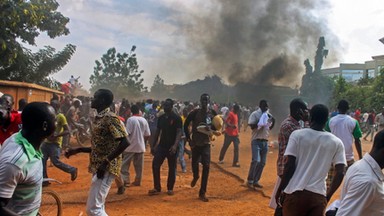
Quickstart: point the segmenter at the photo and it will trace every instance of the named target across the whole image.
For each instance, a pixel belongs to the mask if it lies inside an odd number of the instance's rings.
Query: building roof
[[[0,80],[0,86],[12,86],[28,88],[36,89],[41,90],[58,94],[62,95],[65,94],[61,91],[56,90],[42,86],[36,84],[23,82],[13,81],[4,80]]]

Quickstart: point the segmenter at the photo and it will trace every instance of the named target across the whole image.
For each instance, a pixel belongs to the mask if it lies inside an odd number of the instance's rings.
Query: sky
[[[132,46],[135,45],[140,70],[144,70],[143,78],[145,86],[151,87],[157,73],[168,84],[181,84],[190,81],[203,78],[207,75],[219,74],[227,83],[233,75],[224,71],[231,67],[227,62],[249,59],[241,63],[248,64],[251,71],[260,69],[263,65],[268,63],[267,57],[273,57],[280,54],[301,53],[297,56],[296,60],[301,66],[305,55],[313,59],[317,43],[309,42],[301,45],[306,46],[313,44],[312,48],[288,48],[295,47],[295,41],[290,39],[288,44],[280,44],[283,48],[273,53],[273,49],[263,48],[263,53],[255,55],[252,51],[247,50],[248,44],[236,45],[242,41],[250,38],[242,38],[243,32],[247,27],[245,23],[250,19],[258,20],[258,16],[262,17],[265,11],[270,11],[267,4],[261,4],[251,0],[241,0],[235,1],[225,0],[85,0],[57,0],[60,5],[58,9],[63,15],[70,18],[70,22],[67,26],[70,31],[69,35],[51,39],[43,33],[36,39],[36,48],[49,45],[59,50],[69,43],[76,45],[77,49],[69,63],[59,72],[52,76],[56,79],[65,83],[73,75],[79,79],[86,89],[90,88],[89,79],[96,61],[110,48],[115,47],[121,53],[130,51]],[[324,67],[337,67],[339,63],[363,63],[373,56],[384,54],[384,45],[377,40],[384,37],[384,27],[379,20],[384,20],[384,10],[381,10],[382,0],[367,0],[363,1],[353,0],[320,0],[314,5],[311,0],[296,0],[294,5],[288,0],[280,0],[291,7],[302,7],[308,9],[308,13],[302,10],[290,9],[294,11],[299,11],[302,17],[306,17],[321,26],[320,31],[312,31],[310,24],[303,32],[310,31],[317,37],[326,36],[326,47],[329,51],[329,58],[324,60]],[[215,59],[212,53],[221,42],[220,35],[210,31],[212,27],[228,21],[225,15],[240,14],[250,6],[256,7],[248,10],[246,17],[235,23],[241,27],[231,30],[225,29],[226,33],[235,34],[235,48],[230,44],[227,49],[219,49],[217,55],[222,61]],[[301,24],[294,24],[294,19],[289,23],[278,23],[277,27],[287,28],[291,25],[295,25],[295,29],[300,28]],[[273,4],[280,4],[278,0],[267,0]],[[220,43],[212,47],[212,42],[217,39]],[[252,49],[257,49],[257,44],[252,44]],[[268,17],[278,18],[277,13]],[[291,32],[289,36],[294,37],[298,36]],[[251,60],[255,57],[264,61]],[[316,36],[317,32],[326,34]],[[250,61],[258,62],[254,66]],[[292,17],[297,16],[292,11]],[[242,76],[244,81],[248,76]],[[233,17],[229,21],[234,22]]]

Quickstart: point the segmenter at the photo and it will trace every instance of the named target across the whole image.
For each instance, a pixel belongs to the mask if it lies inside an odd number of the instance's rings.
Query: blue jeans
[[[252,140],[252,159],[249,171],[247,180],[249,184],[254,184],[258,183],[261,177],[264,167],[266,163],[266,159],[268,151],[268,142],[267,140],[263,140],[255,139],[256,140]]]
[[[219,161],[221,161],[223,160],[227,150],[230,144],[233,142],[234,146],[234,152],[233,165],[236,165],[239,161],[239,147],[240,141],[238,136],[230,136],[226,134],[225,133],[224,142],[220,152]]]
[[[184,139],[181,139],[178,146],[178,160],[181,166],[183,172],[187,171],[186,170],[186,163],[184,157]]]
[[[61,152],[61,150],[60,146],[56,143],[50,143],[44,142],[41,147],[41,150],[43,154],[43,161],[42,159],[43,167],[43,176],[44,178],[48,178],[47,169],[47,161],[49,157],[54,166],[67,173],[70,173],[75,172],[76,168],[61,162],[59,157]]]

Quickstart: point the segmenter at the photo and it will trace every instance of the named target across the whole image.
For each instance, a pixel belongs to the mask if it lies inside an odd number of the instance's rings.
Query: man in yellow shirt
[[[46,139],[44,143],[42,144],[41,148],[43,155],[43,178],[48,178],[47,169],[47,161],[49,157],[54,166],[67,173],[71,174],[71,180],[74,181],[77,177],[77,168],[71,166],[60,161],[61,147],[62,147],[63,137],[64,136],[69,134],[69,130],[68,125],[66,118],[63,114],[59,112],[60,103],[56,100],[51,100],[51,106],[55,109],[56,115],[56,129],[54,133]],[[43,182],[43,186],[49,185],[49,182]]]

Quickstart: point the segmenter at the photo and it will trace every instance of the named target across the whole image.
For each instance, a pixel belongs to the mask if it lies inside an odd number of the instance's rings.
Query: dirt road
[[[181,169],[178,164],[178,172],[173,196],[169,196],[164,192],[156,196],[147,196],[148,190],[153,188],[152,172],[151,167],[152,157],[146,152],[143,181],[141,186],[132,186],[126,189],[125,194],[121,195],[116,194],[117,191],[116,184],[113,184],[108,197],[106,207],[107,213],[111,216],[140,215],[256,215],[264,216],[267,215],[273,215],[273,210],[268,207],[269,202],[276,178],[276,168],[277,148],[270,148],[265,168],[260,183],[265,187],[260,191],[251,190],[244,186],[244,179],[246,179],[251,159],[250,140],[250,130],[240,133],[240,160],[241,168],[232,168],[233,149],[232,145],[228,150],[225,159],[225,164],[218,165],[218,155],[223,142],[223,137],[219,137],[214,143],[212,150],[212,160],[208,185],[207,197],[209,198],[209,203],[204,203],[198,199],[198,193],[200,185],[200,180],[194,189],[189,186],[192,179],[192,173],[190,168],[191,162],[186,155],[187,173],[181,173]],[[62,186],[54,183],[48,187],[59,193],[64,203],[64,216],[69,216],[86,215],[85,210],[85,205],[92,175],[87,172],[88,161],[89,159],[87,154],[79,154],[68,159],[62,158],[64,162],[79,168],[79,174],[77,179],[74,183],[70,181],[70,175],[62,172],[54,167],[49,167],[48,172],[49,176],[63,182]],[[161,171],[162,187],[166,189],[167,165],[165,161]],[[371,144],[364,141],[363,146],[364,152],[370,149]],[[131,176],[135,174],[131,165]],[[334,199],[339,195],[338,191]],[[272,137],[271,141],[277,140]]]

